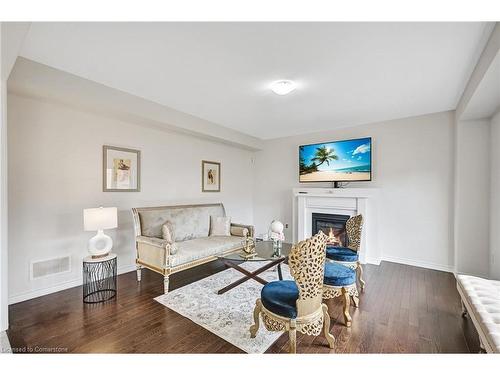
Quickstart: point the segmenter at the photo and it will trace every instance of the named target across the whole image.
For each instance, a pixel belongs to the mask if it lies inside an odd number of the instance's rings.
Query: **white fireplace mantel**
[[[376,198],[378,194],[378,189],[374,188],[295,188],[293,191],[293,236],[294,242],[300,241],[310,237],[312,234],[312,213],[319,213],[342,214],[352,216],[358,214],[363,215],[364,222],[360,253],[360,261],[363,263],[369,263],[380,264],[380,255],[378,247],[377,232],[376,228],[377,222]]]

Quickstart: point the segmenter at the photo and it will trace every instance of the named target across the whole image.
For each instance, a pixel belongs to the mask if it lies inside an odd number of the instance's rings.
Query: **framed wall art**
[[[221,163],[217,162],[202,160],[202,192],[221,192]]]
[[[110,146],[105,145],[103,148],[103,192],[140,192],[140,158],[141,154],[139,150]]]

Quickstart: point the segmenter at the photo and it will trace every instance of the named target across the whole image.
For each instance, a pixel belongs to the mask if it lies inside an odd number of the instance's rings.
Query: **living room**
[[[2,152],[1,319],[2,351],[14,353],[142,353],[175,354],[228,353],[321,353],[328,354],[369,353],[500,353],[500,238],[498,231],[500,140],[500,22],[453,22],[37,22],[1,22],[2,50]]]

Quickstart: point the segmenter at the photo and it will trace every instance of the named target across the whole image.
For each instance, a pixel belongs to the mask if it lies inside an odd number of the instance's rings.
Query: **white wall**
[[[500,156],[497,150],[499,140],[498,117],[493,116],[500,106],[499,97],[500,82],[498,73],[500,64],[500,23],[496,22],[482,53],[459,101],[456,110],[456,150],[455,221],[455,259],[457,272],[473,274],[485,277],[500,278],[500,269],[498,259],[500,244],[499,230],[500,218],[497,213],[500,206],[498,192],[500,186],[499,179]]]
[[[500,279],[500,146],[500,110],[491,118],[491,165],[490,212],[490,277],[494,279]]]
[[[28,22],[0,22],[0,331],[8,329],[8,255],[7,208],[8,204],[7,193],[7,88],[7,80],[10,74],[30,25]]]
[[[237,222],[251,223],[253,219],[251,177],[253,173],[252,152],[227,145],[129,123],[74,109],[50,102],[8,94],[9,154],[9,295],[11,302],[31,298],[36,295],[81,283],[81,258],[86,255],[86,243],[92,233],[83,232],[82,211],[86,207],[117,206],[119,210],[119,229],[107,231],[113,238],[118,258],[118,267],[123,271],[131,270],[135,257],[131,207],[169,204],[205,202],[223,202],[229,215]],[[102,148],[104,144],[140,149],[142,153],[141,193],[102,193]],[[67,254],[72,255],[72,272],[31,282],[29,276],[30,261],[44,259]],[[220,161],[222,165],[222,193],[201,193],[201,163],[202,159]]]
[[[0,332],[8,329],[8,261],[7,238],[7,158],[7,118],[6,114],[7,104],[7,97],[6,82],[0,79]]]
[[[457,121],[456,133],[456,157],[455,226],[455,248],[456,272],[488,277],[489,273],[490,218],[490,120],[476,120],[474,121]]]
[[[256,152],[254,214],[257,233],[265,232],[271,220],[277,218],[290,225],[285,235],[291,239],[292,207],[292,188],[303,186],[327,187],[332,184],[298,184],[298,145],[303,144],[362,137],[372,137],[373,147],[373,182],[352,184],[348,187],[376,187],[380,189],[377,205],[379,209],[378,242],[384,259],[438,269],[453,270],[453,153],[454,145],[453,112],[434,114],[324,132],[267,141],[263,145],[263,151]]]

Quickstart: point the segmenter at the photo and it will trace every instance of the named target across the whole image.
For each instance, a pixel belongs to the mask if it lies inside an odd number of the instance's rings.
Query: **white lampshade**
[[[90,231],[101,230],[115,228],[117,227],[117,207],[100,207],[98,208],[94,208],[84,209],[84,231]]]

